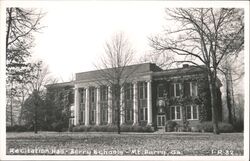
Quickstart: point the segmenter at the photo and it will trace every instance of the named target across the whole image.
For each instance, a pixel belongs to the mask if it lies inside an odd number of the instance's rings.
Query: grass
[[[243,133],[223,133],[219,135],[215,135],[211,133],[184,133],[149,134],[141,133],[123,133],[119,135],[115,133],[85,133],[81,132],[77,133],[73,133],[41,132],[37,134],[29,132],[22,133],[7,133],[7,138],[6,153],[11,155],[15,154],[24,155],[42,155],[40,154],[53,155],[57,154],[64,155],[202,155],[243,155]]]

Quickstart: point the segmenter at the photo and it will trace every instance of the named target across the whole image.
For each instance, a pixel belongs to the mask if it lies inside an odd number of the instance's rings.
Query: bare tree
[[[6,9],[6,62],[7,86],[6,91],[7,89],[7,94],[10,104],[7,104],[7,108],[10,108],[10,117],[11,127],[13,124],[13,100],[17,100],[19,92],[16,91],[16,87],[23,83],[24,78],[30,73],[28,59],[31,55],[30,51],[34,44],[34,40],[33,33],[41,30],[40,22],[44,14],[33,9],[15,8],[11,7]]]
[[[166,30],[163,36],[156,36],[149,39],[153,48],[161,54],[165,54],[176,57],[178,58],[171,62],[176,64],[185,62],[193,64],[203,68],[206,72],[208,77],[211,100],[213,130],[215,134],[219,133],[218,125],[217,106],[217,96],[216,92],[217,76],[218,69],[221,62],[226,55],[233,55],[243,49],[244,41],[244,28],[243,17],[244,13],[242,9],[226,8],[219,8],[215,9],[211,8],[189,8],[185,9],[181,8],[175,9],[166,9],[167,19],[174,22],[177,27],[172,30]],[[200,66],[200,64],[204,64],[205,66]]]
[[[45,85],[50,84],[55,82],[55,81],[49,74],[49,70],[48,66],[44,65],[42,61],[38,61],[34,63],[33,62],[31,70],[32,74],[31,73],[32,77],[30,77],[27,84],[27,88],[29,92],[29,94],[30,100],[28,97],[25,101],[25,107],[24,113],[26,113],[24,117],[27,117],[32,120],[34,128],[34,132],[37,133],[38,119],[39,116],[37,115],[41,115],[43,114],[39,114],[38,111],[42,111],[42,109],[38,109],[42,107],[43,101],[45,98]]]
[[[98,82],[101,85],[108,85],[110,89],[108,94],[112,95],[112,104],[108,105],[108,106],[112,111],[117,110],[117,113],[115,113],[117,118],[117,122],[118,132],[120,135],[120,116],[123,115],[125,110],[124,105],[120,96],[125,92],[125,84],[131,79],[131,75],[136,71],[135,67],[129,70],[125,67],[131,64],[133,60],[134,50],[131,46],[128,40],[124,35],[123,33],[116,33],[111,40],[106,42],[104,47],[105,53],[96,67],[98,70],[99,68],[99,73],[98,77],[100,78]]]
[[[243,52],[239,53],[239,54],[228,57],[226,56],[221,65],[219,69],[223,76],[225,81],[226,99],[226,103],[228,111],[228,120],[230,124],[235,124],[236,120],[235,113],[234,111],[236,110],[235,97],[235,84],[243,78],[244,74],[244,67],[243,58],[242,56]]]

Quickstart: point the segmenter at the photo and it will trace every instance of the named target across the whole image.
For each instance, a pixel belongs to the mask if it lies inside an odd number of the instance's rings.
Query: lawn
[[[243,133],[223,133],[219,135],[215,135],[211,133],[168,133],[162,134],[128,133],[123,133],[119,135],[115,133],[73,133],[41,132],[37,134],[29,132],[25,132],[23,133],[7,133],[7,138],[6,153],[13,155],[19,154],[20,155],[173,155],[177,156],[188,155],[212,155],[216,156],[221,155],[243,155]]]

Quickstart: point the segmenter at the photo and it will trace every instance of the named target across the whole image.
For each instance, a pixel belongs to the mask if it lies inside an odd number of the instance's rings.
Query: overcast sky
[[[155,1],[125,1],[121,2],[111,1],[55,1],[27,1],[27,3],[21,2],[11,3],[8,1],[4,2],[9,6],[19,6],[26,7],[41,8],[43,12],[47,13],[41,23],[46,26],[41,33],[35,35],[35,47],[33,50],[33,58],[43,60],[49,67],[52,75],[60,80],[58,81],[69,81],[76,72],[82,72],[91,70],[95,70],[94,64],[97,62],[100,55],[104,53],[104,43],[111,38],[114,33],[119,32],[124,32],[135,49],[136,51],[136,58],[137,60],[144,54],[150,50],[148,38],[151,35],[159,33],[163,31],[163,26],[169,26],[174,27],[174,24],[170,24],[165,18],[164,8],[171,7],[199,7],[218,6],[216,7],[229,6],[237,7],[238,3],[226,3],[221,1],[217,2],[213,1],[209,2],[182,2],[178,1],[174,2]]]
[[[133,6],[131,3],[107,3],[103,4],[92,2],[86,3],[78,3],[77,5],[70,3],[71,7],[62,5],[55,7],[51,7],[43,8],[43,11],[47,12],[46,16],[42,22],[42,24],[48,27],[43,29],[43,33],[36,36],[36,45],[34,52],[35,57],[44,60],[49,66],[50,70],[55,76],[64,81],[68,81],[71,77],[73,73],[91,70],[95,70],[94,64],[97,62],[100,55],[104,53],[104,49],[103,49],[105,41],[111,39],[112,35],[117,32],[124,32],[135,49],[136,53],[136,59],[138,59],[150,49],[147,37],[161,31],[165,22],[164,17],[164,6],[155,4],[154,6],[148,4],[142,3]]]

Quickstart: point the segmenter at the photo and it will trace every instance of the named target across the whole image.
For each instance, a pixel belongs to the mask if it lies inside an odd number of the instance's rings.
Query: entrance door
[[[165,126],[165,115],[157,115],[157,126],[159,127],[163,126],[161,127]]]

